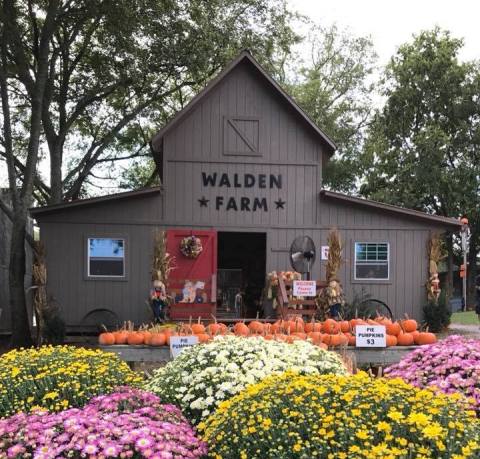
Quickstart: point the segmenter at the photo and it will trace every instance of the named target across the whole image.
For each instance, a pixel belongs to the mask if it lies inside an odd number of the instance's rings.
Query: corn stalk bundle
[[[328,314],[329,309],[332,305],[337,304],[343,305],[345,301],[343,290],[340,282],[338,278],[338,273],[343,260],[342,259],[342,244],[340,235],[337,229],[332,229],[329,234],[327,240],[329,248],[328,257],[326,267],[326,275],[327,287],[322,289],[316,301],[319,309],[319,318],[323,320]]]
[[[440,261],[447,257],[444,240],[439,232],[433,232],[427,243],[427,251],[429,258],[429,262],[428,266],[429,274],[426,286],[428,299],[431,301],[437,302],[441,291],[438,276],[438,265]]]
[[[154,237],[154,250],[152,262],[152,281],[157,280],[161,281],[167,285],[170,272],[175,269],[174,262],[174,258],[167,251],[167,247],[166,232],[161,230],[156,230]]]
[[[41,241],[35,242],[34,261],[32,269],[33,293],[33,304],[37,325],[37,344],[40,345],[42,341],[42,332],[44,327],[46,314],[48,313],[48,304],[46,288],[47,278],[47,272],[45,260],[45,247]]]

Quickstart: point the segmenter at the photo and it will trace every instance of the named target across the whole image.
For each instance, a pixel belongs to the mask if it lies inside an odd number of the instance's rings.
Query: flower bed
[[[145,388],[159,395],[164,401],[178,405],[193,422],[197,422],[210,414],[219,403],[244,389],[248,384],[252,384],[273,373],[292,369],[306,373],[329,373],[346,374],[345,366],[337,355],[301,340],[291,344],[265,340],[259,337],[245,338],[229,336],[215,338],[214,342],[186,349],[177,358],[162,368],[156,370],[153,377],[145,384]]]
[[[207,453],[207,446],[195,436],[195,432],[181,413],[179,409],[171,405],[162,405],[155,395],[132,388],[120,388],[118,392],[109,395],[96,397],[82,409],[73,408],[59,413],[38,412],[30,414],[21,413],[7,419],[0,420],[0,457],[17,458],[31,457],[42,458],[66,457],[73,458],[96,457],[101,458],[113,457],[148,458],[152,459],[169,458],[200,458]]]
[[[127,364],[119,359],[116,355],[98,350],[80,348],[69,346],[46,346],[38,349],[16,350],[8,352],[0,357],[0,418],[12,415],[20,411],[28,412],[34,407],[40,407],[52,411],[59,411],[67,408],[83,406],[93,396],[112,392],[116,386],[122,385],[139,386],[142,380],[140,376],[131,371]]]
[[[217,411],[198,426],[204,440],[209,443],[210,457],[261,459],[314,458],[405,457],[431,458],[480,457],[480,424],[473,411],[464,411],[459,403],[460,395],[450,396],[416,388],[399,379],[372,379],[363,372],[353,376],[323,375],[300,375],[290,372],[269,377],[221,404]]]
[[[385,371],[385,375],[391,377],[399,377],[418,387],[434,386],[443,392],[448,393],[460,392],[471,398],[473,406],[480,413],[480,340],[469,339],[454,335],[434,344],[422,347],[413,351],[403,358],[399,363],[389,367]]]

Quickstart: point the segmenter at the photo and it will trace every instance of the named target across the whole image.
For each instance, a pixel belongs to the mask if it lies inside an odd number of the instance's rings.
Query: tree
[[[338,190],[349,191],[355,189],[358,170],[357,161],[362,147],[366,127],[371,119],[374,89],[373,73],[375,69],[376,55],[370,38],[352,36],[346,31],[339,30],[335,25],[327,28],[314,26],[306,38],[306,43],[310,48],[310,57],[300,68],[297,78],[287,86],[293,97],[313,120],[334,140],[338,148],[338,155],[328,163],[324,184]],[[294,66],[299,67],[297,62]]]
[[[478,64],[470,62],[460,62],[458,58],[463,42],[450,36],[448,32],[436,28],[416,35],[412,42],[402,45],[387,67],[384,94],[386,102],[384,108],[376,115],[362,159],[365,169],[365,183],[362,187],[361,193],[372,198],[449,217],[467,216],[471,223],[472,235],[469,254],[470,264],[470,286],[474,287],[473,279],[476,273],[476,258],[480,248],[480,97],[480,70]],[[449,238],[450,264],[454,246]]]
[[[89,181],[97,177],[99,166],[146,154],[150,127],[154,121],[157,126],[173,114],[178,97],[199,86],[234,54],[246,47],[261,55],[266,63],[273,63],[295,37],[288,25],[289,14],[281,0],[187,0],[180,2],[172,0],[27,0],[23,1],[3,0],[0,19],[0,32],[2,36],[0,82],[2,105],[2,135],[0,139],[0,156],[6,160],[13,207],[11,212],[4,203],[0,203],[8,212],[14,224],[10,265],[10,283],[13,320],[13,339],[16,344],[27,344],[28,328],[23,286],[25,271],[25,226],[28,208],[34,198],[39,202],[52,204],[82,196]],[[50,163],[49,181],[45,181],[37,169],[38,161],[46,153]]]

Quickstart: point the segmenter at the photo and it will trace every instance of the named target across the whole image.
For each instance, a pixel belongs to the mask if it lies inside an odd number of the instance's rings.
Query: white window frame
[[[391,272],[390,267],[390,243],[385,241],[354,241],[354,281],[389,281]],[[387,266],[388,278],[357,278],[356,274],[357,262],[357,244],[387,244]],[[370,264],[375,264],[375,263],[379,264],[377,260],[377,262],[369,263]]]
[[[126,239],[122,237],[112,237],[102,236],[98,237],[94,236],[88,236],[87,239],[86,250],[87,248],[87,278],[105,278],[122,279],[126,278]],[[102,239],[115,240],[119,240],[123,241],[123,245],[124,253],[122,259],[123,275],[111,275],[113,274],[106,275],[102,275],[90,274],[90,240],[94,239]]]

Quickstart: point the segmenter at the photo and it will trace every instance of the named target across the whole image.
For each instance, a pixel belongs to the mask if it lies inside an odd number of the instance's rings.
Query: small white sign
[[[321,260],[328,260],[329,248],[328,244],[327,246],[321,246]]]
[[[356,337],[356,347],[386,347],[386,327],[383,325],[355,325]]]
[[[198,343],[198,336],[171,336],[170,339],[170,351],[172,358],[176,358],[185,348],[193,346]]]
[[[305,280],[295,280],[293,283],[293,295],[303,297],[316,297],[316,281],[312,280],[309,281]]]

